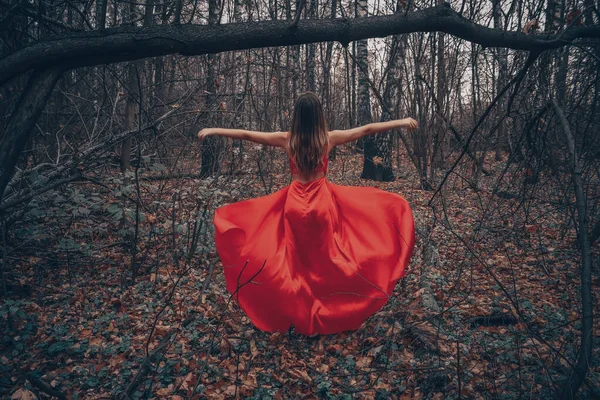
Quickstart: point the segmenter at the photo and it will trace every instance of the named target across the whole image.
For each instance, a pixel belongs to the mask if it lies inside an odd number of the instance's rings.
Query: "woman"
[[[396,282],[403,277],[414,248],[414,222],[409,204],[402,196],[369,187],[354,187],[335,185],[325,178],[329,152],[334,146],[353,141],[367,135],[399,128],[417,129],[417,122],[411,118],[370,124],[352,129],[328,131],[320,100],[312,93],[304,93],[296,100],[290,132],[260,132],[232,129],[207,128],[197,134],[201,140],[214,134],[283,148],[288,153],[293,180],[290,185],[270,195],[226,205],[216,210],[214,220],[216,231],[216,247],[222,262],[228,289],[257,328],[264,331],[286,331],[293,325],[296,332],[308,335],[325,334],[358,329],[365,320],[384,305],[392,294]]]

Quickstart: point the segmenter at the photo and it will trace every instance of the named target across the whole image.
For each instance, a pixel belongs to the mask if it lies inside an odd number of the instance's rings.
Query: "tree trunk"
[[[389,57],[383,97],[384,106],[382,111],[381,120],[384,121],[396,118],[398,116],[391,113],[397,108],[392,100],[398,98],[398,88],[397,81],[398,67],[397,62],[400,58],[398,55],[401,44],[398,36],[393,36],[391,40],[391,47]],[[365,177],[378,181],[393,181],[395,178],[393,172],[392,151],[393,145],[391,132],[382,132],[374,136],[375,151],[371,158],[373,166],[374,176]],[[366,145],[365,148],[365,164],[363,172],[367,162]]]
[[[174,20],[174,24],[178,25],[179,24],[181,23],[181,19],[182,5],[183,0],[175,0],[175,7]]]
[[[126,89],[127,95],[125,107],[124,129],[128,131],[133,129],[135,121],[135,114],[138,95],[139,97],[139,90],[137,78],[135,62],[130,62],[127,68],[127,85]],[[132,137],[129,137],[124,140],[121,146],[120,165],[121,172],[124,173],[129,170],[130,165],[132,142]]]
[[[316,46],[313,42],[307,45],[307,73],[306,75],[307,83],[306,87],[308,91],[316,92],[315,64],[316,65],[315,59],[316,55]],[[308,6],[307,14],[310,19],[315,19],[317,15],[317,0],[310,0],[310,4],[306,5]]]
[[[496,83],[496,88],[501,88],[505,86],[508,66],[508,51],[503,48],[498,48],[496,52],[499,67],[498,76]],[[495,161],[501,161],[501,153],[506,141],[506,135],[505,131],[506,123],[502,122],[498,127],[496,131],[495,150]],[[499,0],[493,0],[493,11],[494,28],[499,29],[503,29],[501,4]],[[500,100],[496,110],[496,114],[498,117],[502,117],[506,111],[507,101],[506,102],[506,96]]]
[[[127,95],[125,109],[124,126],[125,130],[130,130],[134,127],[136,106],[140,93],[140,89],[138,84],[136,63],[131,61],[127,67],[127,84],[126,91]],[[130,163],[132,143],[132,137],[128,137],[122,144],[121,148],[120,163],[121,172],[124,173],[130,168]],[[134,25],[134,20],[136,12],[136,6],[134,3],[130,3],[129,13],[127,15],[129,22],[129,24]],[[152,8],[152,0],[147,0],[145,16],[149,15],[148,8]],[[151,23],[151,18],[145,18],[144,23]]]
[[[359,119],[357,105],[358,107],[358,99],[357,76],[357,64],[355,61],[357,58],[357,43],[355,40],[352,44],[352,55],[353,63],[352,61],[351,80],[351,96],[352,118],[352,122],[351,127],[356,127],[359,123]],[[356,153],[363,153],[363,138],[361,138],[356,141],[355,148]]]
[[[592,258],[587,211],[587,202],[585,192],[585,186],[581,176],[582,168],[580,163],[575,141],[568,122],[559,104],[552,98],[553,105],[567,141],[570,155],[572,175],[574,185],[578,223],[578,239],[582,261],[581,270],[581,294],[582,314],[580,344],[577,363],[557,397],[563,399],[570,399],[575,397],[584,380],[590,366],[593,348],[593,307],[591,273],[592,269]]]
[[[327,119],[330,125],[328,129],[333,129],[331,126],[333,118],[333,111],[331,95],[331,63],[333,52],[333,42],[327,42],[326,46],[325,57],[323,61],[323,95],[325,102],[325,111]],[[332,0],[330,18],[335,18],[336,14],[337,0]],[[336,156],[336,146],[330,152],[329,158],[333,160]]]
[[[370,98],[368,60],[368,40],[364,39],[356,42],[356,59],[358,77],[357,98],[357,111],[358,125],[360,126],[368,124],[372,122]],[[363,139],[363,144],[364,160],[361,178],[373,178],[375,175],[375,170],[373,162],[373,158],[376,154],[374,139],[371,135]],[[366,0],[357,0],[357,18],[366,18],[368,5]]]
[[[445,46],[445,35],[442,31],[437,34],[437,47],[436,52],[437,64],[436,95],[438,103],[440,116],[444,116],[445,104],[446,83]],[[444,151],[443,147],[446,130],[446,126],[442,118],[438,116],[434,120],[434,125],[432,141],[433,145],[430,177],[433,181],[435,178],[435,170],[443,168],[443,157]],[[445,0],[438,0],[438,5],[443,5]]]
[[[472,119],[474,126],[477,122],[480,99],[478,96],[480,87],[478,77],[479,70],[478,63],[478,53],[476,48],[473,44],[471,47],[471,83],[472,105]],[[475,148],[473,152],[474,157],[472,167],[472,187],[476,190],[480,190],[480,178],[486,154],[487,147],[482,149],[480,145],[480,148]],[[479,157],[477,154],[477,149],[482,153]]]
[[[412,133],[412,140],[414,144],[414,152],[417,163],[417,169],[419,174],[421,186],[425,190],[431,190],[432,186],[427,175],[429,162],[428,161],[428,136],[424,131],[426,129],[421,129]],[[425,113],[426,107],[424,103],[424,97],[421,83],[417,82],[414,86],[414,98],[411,105],[416,109],[414,115],[417,115],[417,119],[423,124],[425,123],[426,115]],[[417,76],[421,76],[421,69],[418,60],[421,54],[415,54],[414,64],[415,66],[415,73]],[[423,40],[422,35],[420,40]]]
[[[363,169],[361,176],[364,179],[371,179],[377,181],[394,181],[392,154],[393,142],[390,132],[383,132],[378,134],[365,137],[363,143],[364,152]],[[382,121],[389,120],[397,117],[389,112],[395,108],[393,100],[398,96],[398,88],[396,83],[398,70],[397,62],[398,58],[398,50],[401,45],[398,36],[391,37],[391,45],[387,68],[387,72],[383,96],[384,105],[381,116]],[[362,71],[367,80],[368,86],[368,71],[365,64],[359,65],[359,72]],[[361,58],[359,53],[359,63]],[[367,87],[367,97],[369,93]],[[399,7],[396,12],[400,11]]]
[[[154,0],[146,0],[144,18],[144,26],[148,26],[152,25],[153,21],[154,13]]]
[[[568,64],[569,54],[569,46],[557,50],[555,59],[556,67],[555,77],[556,95],[555,99],[558,105],[562,108],[566,101],[567,89],[566,84]],[[561,20],[564,20],[565,12],[565,4],[564,0],[563,0],[560,8]]]
[[[202,142],[201,147],[202,158],[201,165],[200,177],[205,178],[219,172],[220,168],[220,156],[223,150],[223,138],[216,136],[212,136],[207,138]],[[207,55],[206,72],[206,89],[208,93],[206,96],[205,109],[208,111],[204,120],[205,125],[212,123],[211,112],[216,110],[217,106],[217,87],[215,83],[216,79],[214,67],[214,61],[217,56],[212,54]],[[209,25],[217,25],[219,14],[217,0],[209,0],[209,17],[208,21]]]
[[[44,108],[51,93],[62,73],[62,69],[52,69],[50,70],[34,71],[20,97],[5,129],[0,136],[0,158],[1,162],[0,177],[0,203],[5,194],[4,192],[9,182],[20,155],[28,141],[32,135],[34,127],[39,116]]]
[[[97,0],[96,6],[97,6],[96,12],[97,26],[97,30],[101,30],[105,29],[106,25],[106,21],[107,5],[108,0]]]

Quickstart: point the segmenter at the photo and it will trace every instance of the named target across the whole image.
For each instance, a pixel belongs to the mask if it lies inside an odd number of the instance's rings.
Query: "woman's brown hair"
[[[300,95],[295,103],[290,132],[290,139],[289,146],[292,158],[295,163],[298,170],[304,174],[309,174],[318,168],[323,161],[323,157],[328,149],[328,130],[321,103],[317,96],[311,92],[307,92]]]

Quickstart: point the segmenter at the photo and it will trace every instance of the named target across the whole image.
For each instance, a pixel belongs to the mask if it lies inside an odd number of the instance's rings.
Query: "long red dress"
[[[325,334],[358,329],[365,320],[386,304],[398,280],[404,276],[406,267],[412,255],[415,241],[413,216],[409,204],[402,196],[371,187],[355,187],[335,185],[323,177],[307,183],[293,180],[290,185],[272,194],[231,204],[218,208],[215,213],[216,247],[222,262],[227,288],[257,328],[264,331],[287,331],[293,323],[296,332],[302,334]]]

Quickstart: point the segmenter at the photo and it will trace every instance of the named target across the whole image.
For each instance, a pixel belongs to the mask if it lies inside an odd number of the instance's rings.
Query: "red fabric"
[[[305,184],[293,180],[290,185],[272,194],[223,206],[215,211],[216,246],[223,265],[227,288],[257,328],[264,331],[287,331],[292,323],[297,333],[309,335],[317,333],[325,334],[358,329],[366,319],[386,304],[398,280],[404,276],[406,267],[412,255],[415,241],[413,216],[408,202],[402,196],[370,187],[352,187],[333,184],[324,177]]]
[[[327,156],[323,156],[323,163],[319,165],[315,171],[316,172],[326,172],[328,167],[328,160]],[[290,159],[290,163],[291,175],[295,175],[299,173],[298,169],[295,163],[291,157]]]

